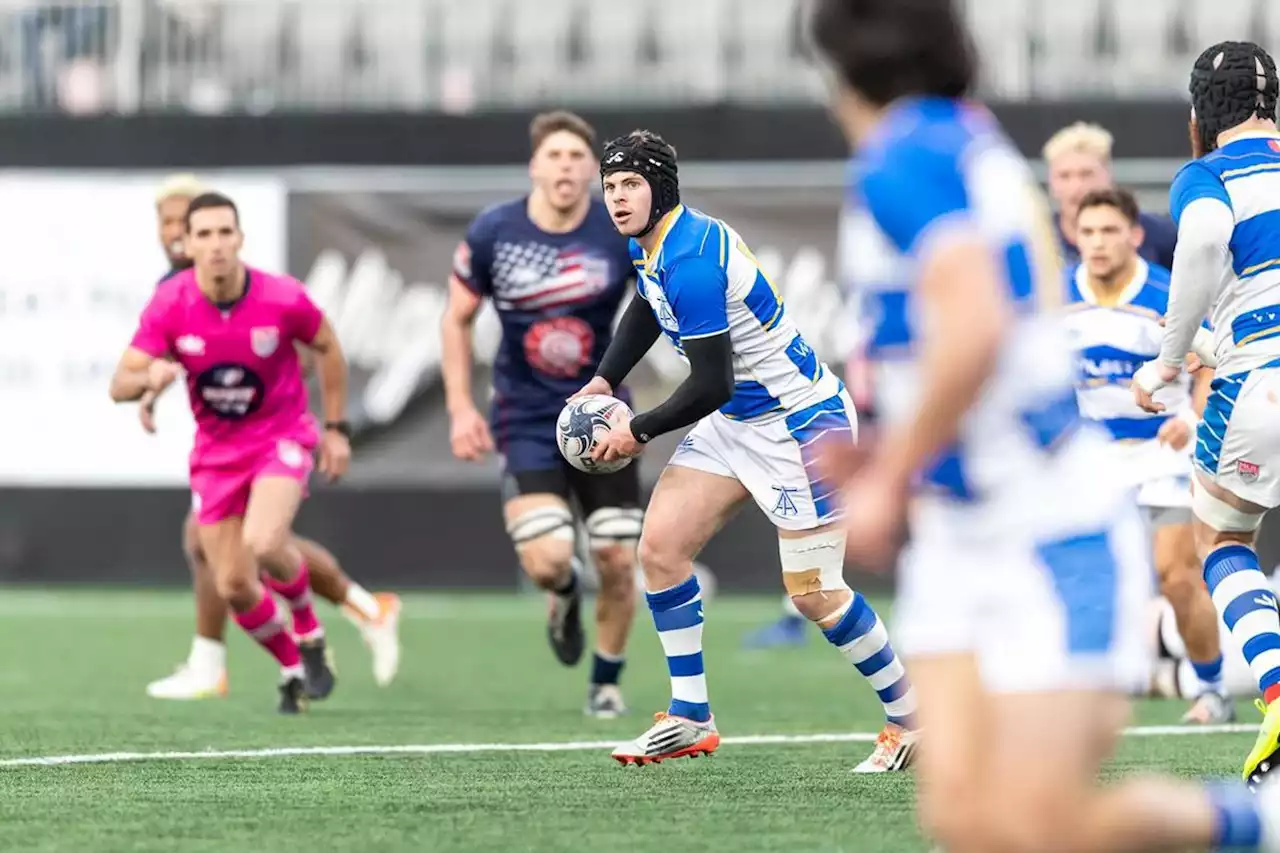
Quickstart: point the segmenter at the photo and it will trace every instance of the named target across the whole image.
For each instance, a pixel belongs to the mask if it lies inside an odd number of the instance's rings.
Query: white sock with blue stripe
[[[824,635],[867,680],[881,700],[888,721],[913,731],[917,726],[915,716],[917,707],[914,692],[904,667],[891,646],[886,628],[878,616],[861,594],[856,592],[834,625],[823,629]]]
[[[1256,553],[1249,547],[1237,543],[1215,549],[1205,561],[1204,576],[1216,608],[1239,645],[1268,705],[1280,696],[1280,615],[1275,594],[1266,575],[1261,571]]]
[[[703,607],[700,588],[696,576],[690,576],[686,581],[672,588],[656,592],[647,592],[646,596],[667,660],[672,688],[672,699],[668,710],[668,714],[701,722],[707,721],[710,717],[707,687],[702,653]]]

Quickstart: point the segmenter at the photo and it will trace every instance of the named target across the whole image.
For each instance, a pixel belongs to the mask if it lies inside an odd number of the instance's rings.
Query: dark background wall
[[[275,114],[264,116],[203,117],[182,114],[80,119],[39,115],[0,118],[4,163],[7,167],[132,168],[326,165],[488,165],[525,162],[528,157],[527,125],[533,111],[524,110],[469,116],[433,114]],[[841,159],[848,151],[824,111],[816,107],[755,108],[738,106],[716,106],[699,109],[643,109],[584,112],[604,139],[641,127],[655,129],[676,145],[684,161]],[[991,105],[1012,138],[1027,155],[1038,156],[1042,143],[1062,125],[1076,120],[1098,121],[1116,134],[1116,157],[1187,157],[1187,105],[1179,102],[1060,101]]]

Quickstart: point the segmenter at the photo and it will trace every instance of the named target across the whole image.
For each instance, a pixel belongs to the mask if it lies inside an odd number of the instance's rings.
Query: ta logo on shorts
[[[782,517],[792,517],[799,515],[799,510],[795,502],[793,495],[799,491],[798,488],[790,487],[774,486],[773,490],[779,494],[772,512],[776,515]]]
[[[1240,460],[1237,464],[1237,470],[1242,481],[1246,483],[1252,483],[1257,481],[1260,473],[1260,465],[1243,460]]]

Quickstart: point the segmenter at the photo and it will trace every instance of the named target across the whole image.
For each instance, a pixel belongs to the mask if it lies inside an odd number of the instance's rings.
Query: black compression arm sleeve
[[[635,416],[631,423],[631,431],[638,441],[647,442],[654,437],[692,424],[719,408],[731,399],[734,389],[734,379],[730,335],[727,331],[716,335],[684,341],[683,347],[691,369],[689,375],[668,400],[652,410]]]
[[[620,320],[618,328],[599,365],[596,374],[607,381],[615,390],[647,353],[659,336],[661,330],[648,301],[637,295],[633,297]]]

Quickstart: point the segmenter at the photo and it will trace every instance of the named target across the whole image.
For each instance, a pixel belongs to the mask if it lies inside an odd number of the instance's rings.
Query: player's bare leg
[[[916,757],[915,770],[917,785],[917,809],[924,833],[949,853],[986,853],[986,848],[966,843],[977,834],[979,792],[973,783],[982,776],[986,740],[995,736],[981,686],[976,662],[970,654],[913,657],[907,660],[920,704],[919,719],[930,731],[930,746]]]
[[[635,740],[617,746],[612,757],[624,764],[649,764],[676,757],[705,755],[714,752],[720,741],[710,709],[702,652],[703,604],[692,560],[750,494],[737,479],[690,468],[669,465],[658,480],[647,509],[638,555],[643,570],[647,601],[667,659],[673,697],[667,710],[657,714],[655,724]]]
[[[628,637],[634,616],[636,598],[635,587],[636,541],[610,541],[599,537],[591,542],[591,554],[597,568],[600,584],[596,599],[596,648],[587,713],[592,716],[610,718],[625,713],[626,709],[618,683]]]
[[[243,519],[236,517],[199,527],[201,546],[215,572],[218,593],[230,607],[238,624],[276,659],[281,668],[281,713],[296,713],[305,707],[305,673],[298,644],[291,634],[285,620],[273,597],[260,581],[258,565],[249,549],[245,547]]]
[[[504,505],[504,518],[523,570],[532,582],[549,593],[548,637],[557,659],[566,666],[577,665],[583,653],[585,644],[581,621],[581,594],[579,581],[572,567],[575,532],[573,517],[568,505],[561,497],[547,492],[513,496]]]
[[[392,593],[371,593],[345,574],[336,556],[320,543],[294,535],[293,541],[309,571],[312,592],[339,607],[347,618],[360,629],[365,644],[371,650],[374,679],[379,686],[389,685],[398,672],[401,650],[398,630],[401,605],[400,597]],[[279,582],[267,575],[267,583],[274,589]]]
[[[844,522],[836,522],[808,530],[779,530],[783,584],[799,614],[820,627],[828,641],[838,649],[877,693],[887,719],[872,754],[855,768],[856,773],[874,773],[906,770],[914,758],[919,738],[916,697],[902,661],[898,659],[889,640],[887,629],[868,602],[846,584],[843,574],[845,547]]]
[[[1202,565],[1196,551],[1192,524],[1188,522],[1157,527],[1153,537],[1153,555],[1161,592],[1173,608],[1178,629],[1199,683],[1196,699],[1182,721],[1188,723],[1211,724],[1227,723],[1234,719],[1234,705],[1226,698],[1222,679],[1223,659],[1219,640],[1218,617],[1203,578]]]
[[[1274,836],[1273,820],[1280,788],[1268,785],[1256,800],[1242,785],[1205,785],[1160,778],[1135,779],[1104,788],[1095,781],[1101,759],[1099,747],[1115,736],[1115,697],[1098,693],[1055,692],[1002,695],[986,704],[991,733],[999,736],[972,740],[983,745],[986,757],[971,785],[982,797],[959,842],[943,846],[950,850],[1031,851],[1069,850],[1087,853],[1197,849],[1255,849],[1261,841]],[[1045,720],[1053,720],[1052,732],[1046,735]]]
[[[200,547],[199,528],[192,515],[188,515],[183,526],[183,551],[192,575],[196,612],[196,631],[187,660],[170,676],[150,683],[147,688],[148,695],[154,698],[186,700],[225,696],[227,692],[225,631],[228,608],[218,592],[214,573]]]
[[[297,638],[306,672],[306,690],[310,698],[321,699],[331,694],[336,682],[322,627],[312,605],[309,568],[291,533],[292,525],[303,496],[303,483],[293,476],[261,476],[252,484],[244,520],[243,547],[251,559],[276,580],[271,588],[287,602],[293,618],[293,633]]]

